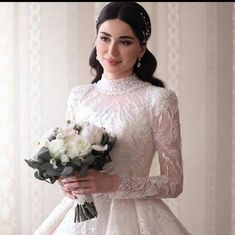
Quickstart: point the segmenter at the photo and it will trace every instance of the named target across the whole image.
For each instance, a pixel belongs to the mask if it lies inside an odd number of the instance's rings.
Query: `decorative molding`
[[[14,152],[17,146],[15,134],[16,127],[15,112],[15,93],[14,58],[14,19],[14,8],[13,3],[1,3],[0,12],[0,33],[1,37],[0,42],[0,106],[1,113],[0,118],[0,132],[1,134],[0,138],[2,157],[1,155],[0,174],[0,200],[1,204],[0,215],[0,234],[16,234],[17,226],[17,215],[16,211],[17,205],[16,179],[17,165],[17,160]]]
[[[168,58],[167,65],[167,78],[166,82],[168,87],[174,91],[179,98],[179,93],[180,71],[180,7],[179,3],[173,2],[171,3],[167,3],[167,54]],[[180,197],[178,198],[173,200],[169,199],[165,199],[165,200],[170,207],[174,213],[179,219],[180,215],[179,213],[180,209]]]
[[[29,76],[30,80],[29,87],[29,105],[30,117],[29,121],[30,129],[29,127],[30,133],[29,132],[30,140],[30,154],[33,154],[33,150],[35,146],[36,140],[40,137],[42,129],[42,109],[41,105],[42,101],[41,74],[41,55],[40,57],[41,49],[41,3],[36,2],[32,2],[28,4],[29,8],[28,16],[29,32]],[[42,202],[42,187],[40,187],[40,182],[34,178],[32,174],[30,174],[30,194],[31,216],[31,227],[32,231],[38,226],[42,218],[42,204],[39,203]]]
[[[68,2],[67,5],[67,17],[68,23],[67,27],[68,35],[68,42],[69,40],[68,47],[67,55],[68,57],[68,74],[67,78],[68,86],[68,92],[73,86],[77,85],[79,74],[80,66],[78,66],[79,62],[79,58],[80,59],[78,55],[82,55],[81,54],[79,46],[79,40],[81,40],[81,36],[79,31],[80,27],[79,10],[79,3],[73,2]]]
[[[180,3],[172,2],[174,3],[167,3],[167,38],[168,52],[167,75],[167,86],[176,92],[177,96],[179,96],[179,92],[180,72]]]
[[[231,205],[232,203],[231,214],[231,234],[235,234],[235,3],[233,3],[233,85],[232,90],[233,94],[232,109],[233,118],[232,137],[232,167],[231,171],[232,175],[232,180],[231,191],[232,195],[231,196],[232,200]]]
[[[100,13],[100,12],[104,6],[108,4],[108,2],[95,2],[94,5],[94,25],[96,25],[96,22]],[[94,28],[96,34],[96,29],[94,26]]]
[[[206,147],[206,154],[207,158],[206,161],[206,182],[205,197],[206,205],[205,216],[206,220],[205,225],[205,234],[211,235],[216,233],[215,229],[216,215],[216,161],[217,155],[216,151],[217,147],[217,87],[217,3],[207,3],[206,7],[207,7],[207,57],[207,116],[207,125],[206,138],[207,142]]]

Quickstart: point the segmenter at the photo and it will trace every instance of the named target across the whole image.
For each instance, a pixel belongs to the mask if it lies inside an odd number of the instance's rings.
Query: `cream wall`
[[[235,234],[235,112],[234,60],[235,4],[227,2],[171,2],[167,3],[159,2],[141,3],[149,13],[152,20],[152,35],[148,45],[157,58],[158,62],[157,76],[164,80],[169,88],[175,91],[179,98],[182,132],[182,144],[184,167],[184,191],[178,198],[166,200],[185,226],[195,235],[230,235]],[[31,155],[34,143],[43,132],[65,118],[66,102],[70,89],[77,84],[88,84],[92,79],[88,62],[95,37],[95,20],[98,13],[105,3],[64,2],[0,3],[0,91],[0,131],[0,144],[4,153],[1,158],[3,164],[0,165],[0,202],[2,206],[0,212],[0,234],[16,234],[29,235],[49,213],[59,201],[62,195],[57,185],[50,185],[33,178],[31,169],[26,166],[23,159]],[[158,171],[157,159],[151,169],[151,175]]]

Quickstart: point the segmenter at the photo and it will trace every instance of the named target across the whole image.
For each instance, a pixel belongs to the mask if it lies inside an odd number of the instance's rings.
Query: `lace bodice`
[[[178,103],[177,98],[174,92],[168,89],[157,87],[138,79],[135,75],[125,78],[114,80],[108,79],[103,75],[101,80],[94,84],[77,86],[72,89],[68,101],[68,106],[67,119],[71,119],[78,122],[83,121],[88,121],[106,129],[108,131],[116,136],[117,140],[111,155],[113,161],[106,165],[104,171],[111,174],[118,174],[121,178],[121,184],[118,191],[114,193],[109,193],[109,197],[113,199],[148,198],[162,198],[175,197],[182,191],[183,179],[181,155],[181,142]],[[160,168],[160,175],[148,177],[153,158],[157,152],[158,153]]]

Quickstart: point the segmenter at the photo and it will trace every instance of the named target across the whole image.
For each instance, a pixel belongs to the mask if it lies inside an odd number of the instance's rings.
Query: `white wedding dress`
[[[33,234],[36,235],[141,235],[189,235],[187,231],[165,203],[160,199],[175,197],[181,193],[183,178],[181,154],[181,143],[179,115],[177,98],[174,92],[168,89],[157,87],[145,82],[140,81],[136,76],[114,80],[107,79],[103,75],[101,80],[95,84],[77,86],[72,89],[68,101],[68,113],[67,118],[78,122],[87,121],[104,128],[118,138],[111,153],[112,162],[106,164],[104,171],[111,174],[118,174],[121,178],[121,184],[118,192],[92,194],[93,199],[98,212],[98,217],[81,223],[74,223],[74,208],[76,204],[73,200],[65,197]],[[161,175],[149,176],[150,168],[156,152],[158,152]]]

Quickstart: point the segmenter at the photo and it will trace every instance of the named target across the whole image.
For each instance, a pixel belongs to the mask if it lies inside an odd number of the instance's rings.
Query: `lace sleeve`
[[[144,198],[164,198],[177,197],[182,192],[183,182],[183,175],[181,155],[181,141],[180,126],[178,106],[178,101],[174,92],[170,91],[164,99],[164,104],[159,112],[154,117],[152,123],[154,132],[153,133],[156,149],[158,153],[160,166],[160,175],[147,177],[126,177],[120,176],[121,180],[121,183],[118,191],[112,194],[111,197],[115,199]]]

